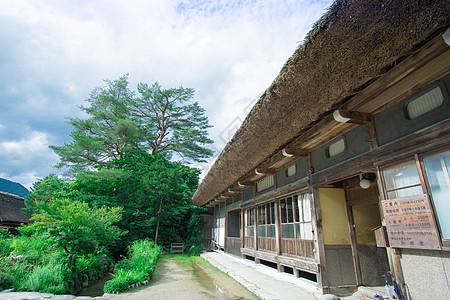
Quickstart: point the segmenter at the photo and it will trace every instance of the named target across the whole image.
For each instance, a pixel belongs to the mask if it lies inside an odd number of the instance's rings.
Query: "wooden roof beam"
[[[333,117],[335,121],[342,123],[363,124],[369,124],[371,121],[371,115],[366,113],[357,112],[357,111],[335,110],[333,113]]]
[[[307,157],[308,155],[308,151],[304,149],[298,149],[290,148],[289,146],[287,147],[282,149],[282,152],[283,156],[288,157],[296,157],[294,158],[303,157]]]
[[[276,170],[271,168],[256,168],[255,170],[255,174],[258,175],[262,176],[267,175],[272,175],[276,173]]]

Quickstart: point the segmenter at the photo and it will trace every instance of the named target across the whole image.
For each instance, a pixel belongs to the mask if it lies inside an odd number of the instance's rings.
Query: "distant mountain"
[[[0,191],[6,192],[12,194],[25,198],[28,194],[29,192],[24,186],[19,183],[10,181],[2,178],[0,178]]]

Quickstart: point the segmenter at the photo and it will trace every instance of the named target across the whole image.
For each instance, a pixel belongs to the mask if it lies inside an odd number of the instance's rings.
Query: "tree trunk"
[[[157,221],[157,223],[155,232],[155,236],[154,241],[155,245],[157,244],[158,234],[159,229],[159,225],[160,221],[158,216]]]
[[[157,223],[155,233],[154,243],[157,244],[158,239],[158,235],[160,222],[160,213],[162,209],[162,199],[163,201],[162,197],[159,202],[159,208],[156,216],[157,218]]]

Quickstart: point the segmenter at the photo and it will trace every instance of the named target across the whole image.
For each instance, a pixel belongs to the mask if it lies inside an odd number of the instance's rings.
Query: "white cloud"
[[[41,132],[32,132],[30,137],[27,139],[22,139],[18,141],[7,141],[0,143],[0,150],[3,155],[14,156],[19,158],[28,157],[33,154],[40,153],[48,147],[48,143],[46,134]]]
[[[86,1],[17,0],[12,1],[0,1],[0,27],[9,29],[0,32],[0,90],[2,94],[0,117],[4,125],[20,122],[31,129],[11,131],[8,137],[0,136],[0,151],[9,153],[10,163],[0,162],[0,173],[14,174],[3,170],[7,167],[39,176],[50,169],[42,164],[30,163],[29,157],[40,157],[46,160],[46,165],[55,163],[57,157],[47,147],[51,136],[51,143],[68,141],[68,128],[63,125],[64,117],[79,117],[83,114],[76,106],[82,104],[94,87],[103,84],[102,79],[113,80],[126,73],[130,73],[131,88],[135,89],[137,81],[151,83],[159,81],[164,88],[182,86],[196,89],[196,99],[205,110],[213,127],[210,131],[212,139],[217,141],[216,148],[224,147],[223,134],[238,121],[244,119],[250,103],[269,86],[287,59],[294,51],[312,25],[330,4],[332,0],[316,1],[311,0],[249,1],[218,0],[214,1],[149,1],[145,0],[115,1]]]

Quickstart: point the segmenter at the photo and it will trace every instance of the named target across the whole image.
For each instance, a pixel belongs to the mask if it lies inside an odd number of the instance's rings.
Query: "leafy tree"
[[[138,84],[138,91],[141,96],[137,98],[128,86],[128,77],[126,75],[114,81],[106,81],[106,87],[96,87],[87,100],[90,105],[79,107],[88,115],[87,119],[72,118],[68,121],[74,128],[71,134],[72,142],[59,146],[50,146],[60,157],[59,167],[67,166],[76,173],[81,169],[88,169],[92,167],[106,166],[111,159],[121,159],[131,148],[138,148],[153,154],[162,153],[168,158],[175,152],[183,159],[202,162],[214,153],[204,146],[213,142],[208,137],[207,130],[210,126],[203,110],[197,102],[190,104],[195,92],[191,89],[179,88],[163,90],[157,82],[151,86],[143,83]]]
[[[42,179],[38,179],[33,185],[31,191],[25,199],[26,209],[23,210],[30,216],[34,213],[39,213],[39,208],[37,203],[42,202],[46,202],[55,197],[58,198],[71,198],[74,194],[73,190],[70,187],[70,182],[63,180],[59,178],[54,174],[50,174]]]
[[[163,90],[159,84],[155,82],[151,87],[147,84],[141,83],[138,86],[138,92],[142,95],[132,101],[131,108],[131,115],[141,121],[149,139],[149,144],[152,154],[164,152],[175,152],[185,158],[196,161],[202,161],[212,155],[212,151],[200,145],[212,143],[208,136],[207,129],[211,127],[208,123],[208,119],[204,114],[204,109],[199,106],[198,102],[187,104],[194,96],[194,89],[180,87]]]
[[[42,201],[37,203],[40,209],[40,213],[36,214],[30,219],[35,222],[28,226],[39,234],[50,239],[56,247],[60,247],[65,251],[71,267],[75,267],[76,259],[85,254],[94,253],[101,246],[105,246],[116,241],[123,233],[118,227],[113,224],[118,222],[121,218],[121,208],[110,208],[106,207],[92,208],[86,203],[64,199],[53,198],[52,201]]]
[[[191,216],[198,209],[190,204],[190,200],[198,184],[198,178],[199,170],[188,167],[178,162],[172,162],[157,154],[151,155],[140,149],[133,149],[121,159],[111,162],[109,170],[101,170],[97,172],[88,172],[79,175],[73,186],[76,190],[95,206],[107,205],[123,207],[123,219],[119,224],[121,229],[129,231],[126,242],[137,239],[149,237],[160,244],[164,244],[176,241],[186,241],[190,239],[192,226],[188,226]],[[201,231],[203,224],[198,223]]]

